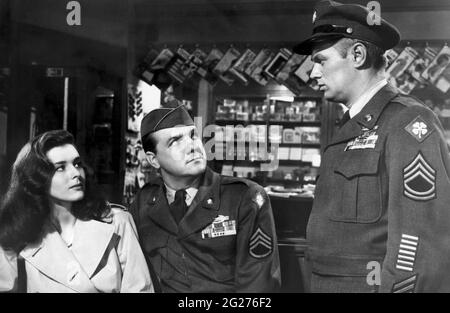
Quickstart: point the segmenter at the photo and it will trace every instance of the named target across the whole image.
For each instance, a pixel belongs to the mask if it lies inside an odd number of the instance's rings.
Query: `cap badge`
[[[314,11],[312,19],[312,23],[315,23],[317,15],[316,11]]]
[[[348,34],[352,34],[353,33],[353,29],[350,27],[349,26],[346,30],[346,31]]]

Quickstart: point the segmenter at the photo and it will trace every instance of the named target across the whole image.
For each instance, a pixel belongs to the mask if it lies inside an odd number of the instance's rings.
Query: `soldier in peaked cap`
[[[161,108],[152,111],[144,117],[141,126],[141,134],[143,146],[150,164],[159,170],[160,177],[155,177],[138,192],[130,210],[136,222],[142,247],[155,280],[160,282],[160,292],[274,292],[280,287],[280,270],[276,236],[272,211],[269,199],[262,187],[246,179],[223,176],[213,172],[206,165],[206,154],[193,122],[183,105],[175,108]]]
[[[384,51],[395,46],[400,40],[399,30],[380,17],[380,25],[368,25],[369,10],[359,5],[325,1],[318,4],[313,16],[313,35],[293,48],[299,54],[310,54],[315,63],[310,76],[316,80],[326,99],[344,104],[348,109],[333,138],[324,149],[314,202],[307,229],[307,238],[310,244],[307,254],[312,266],[311,288],[313,292],[450,292],[450,276],[446,274],[450,264],[450,208],[448,204],[450,200],[450,159],[441,124],[435,114],[418,100],[398,93],[385,78]]]

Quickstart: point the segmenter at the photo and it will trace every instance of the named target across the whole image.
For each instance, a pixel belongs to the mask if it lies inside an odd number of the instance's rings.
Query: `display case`
[[[320,165],[322,116],[322,94],[314,92],[305,93],[304,95],[287,97],[273,96],[269,94],[262,96],[255,95],[251,96],[224,96],[216,97],[216,111],[214,123],[216,127],[214,134],[216,150],[223,151],[223,160],[214,159],[214,168],[222,174],[252,179],[266,187],[278,186],[277,191],[287,186],[291,191],[296,186],[300,188],[308,184],[314,184],[317,174],[317,170]]]

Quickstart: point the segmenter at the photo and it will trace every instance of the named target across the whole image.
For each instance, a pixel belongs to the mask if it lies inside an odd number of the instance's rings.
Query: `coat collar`
[[[146,205],[149,209],[148,208],[147,214],[154,222],[167,231],[175,234],[178,232],[178,228],[171,214],[169,209],[169,205],[164,191],[164,184],[160,178],[161,182],[153,181],[152,184],[157,185],[156,190],[148,199]]]
[[[195,232],[200,229],[202,229],[211,223],[217,215],[220,205],[220,175],[207,168],[203,177],[202,181],[199,186],[199,189],[185,217],[180,221],[179,228],[179,236],[183,238]]]
[[[156,192],[148,198],[148,207],[149,205],[148,215],[153,221],[166,230],[181,237],[185,237],[201,228],[203,228],[212,222],[217,215],[217,211],[219,207],[220,199],[220,175],[214,172],[207,167],[200,183],[198,191],[189,208],[188,212],[181,221],[179,225],[176,224],[170,212],[163,186],[165,185],[160,177],[151,180],[149,184],[157,186]]]
[[[358,114],[342,126],[333,138],[328,146],[334,145],[355,138],[361,134],[361,128],[363,127],[371,129],[375,126],[378,121],[381,114],[386,106],[398,93],[389,83],[375,94]]]
[[[20,253],[26,260],[41,272],[69,288],[79,292],[98,292],[90,279],[94,276],[96,270],[109,246],[114,234],[114,226],[111,224],[104,223],[93,220],[83,221],[78,220],[75,226],[75,231],[73,244],[70,250],[54,227],[48,227],[48,232],[40,244],[26,246]]]
[[[112,240],[116,238],[114,235],[114,225],[110,223],[106,223],[95,220],[83,221],[78,220],[75,230],[76,231],[72,247],[72,251],[86,273],[87,273],[89,278],[93,277],[97,268],[108,249]]]

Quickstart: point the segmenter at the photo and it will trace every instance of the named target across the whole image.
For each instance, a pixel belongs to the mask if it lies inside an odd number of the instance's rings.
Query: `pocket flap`
[[[373,262],[378,262],[378,264],[382,264],[383,258],[382,256],[351,256],[329,255],[308,255],[312,265],[312,272],[324,275],[341,276],[360,277],[367,276],[372,269],[367,267]]]
[[[380,156],[380,152],[372,150],[353,150],[346,153],[348,153],[344,159],[340,163],[335,170],[335,172],[339,173],[347,178],[351,178],[355,176],[362,175],[366,175],[377,174],[378,170]]]

